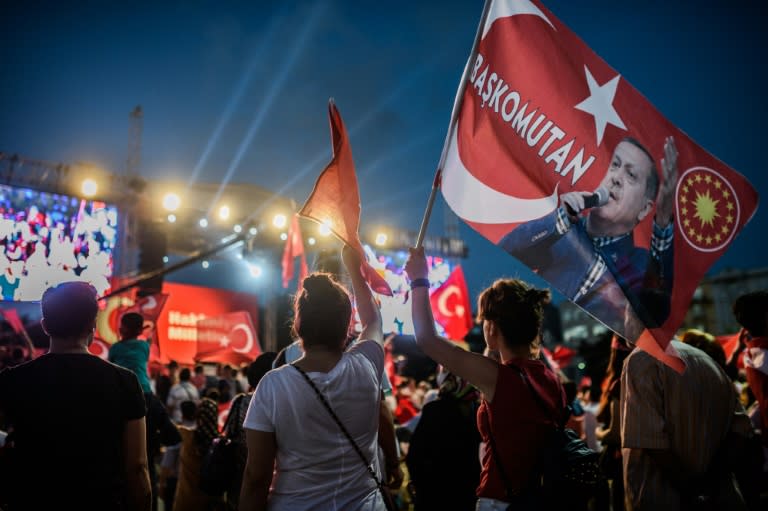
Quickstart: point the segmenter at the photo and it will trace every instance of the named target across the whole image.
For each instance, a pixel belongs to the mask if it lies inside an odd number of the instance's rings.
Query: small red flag
[[[339,112],[332,100],[329,100],[329,116],[333,148],[333,158],[319,176],[312,192],[298,214],[327,226],[338,238],[358,252],[363,262],[360,269],[362,275],[376,293],[392,296],[391,289],[383,277],[365,261],[365,254],[358,233],[360,214],[360,197],[351,149],[345,127]]]
[[[283,288],[287,288],[290,281],[294,275],[294,261],[296,257],[300,257],[300,264],[299,287],[302,280],[307,276],[308,272],[304,247],[298,220],[298,215],[294,215],[290,225],[282,258],[282,282]]]
[[[553,352],[551,353],[552,359],[556,361],[559,367],[563,368],[569,366],[573,359],[576,353],[573,349],[566,347],[562,345],[556,345]]]
[[[454,340],[462,340],[473,326],[468,290],[461,266],[456,266],[446,281],[430,295],[430,300],[435,319],[444,328],[448,338]]]
[[[122,314],[129,312],[136,312],[142,315],[146,321],[156,322],[160,315],[167,301],[169,295],[162,293],[156,293],[151,295],[145,296],[137,299],[133,305],[125,309]]]
[[[141,314],[144,319],[144,327],[140,337],[142,339],[148,339],[151,341],[150,354],[151,359],[159,358],[159,338],[157,326],[157,322],[168,299],[169,294],[163,293],[156,293],[136,299],[133,305],[122,307],[116,316],[117,320],[117,324],[115,328],[115,332],[119,332],[119,323],[123,315],[129,312],[133,312]]]
[[[725,355],[726,363],[731,363],[734,356],[739,348],[739,344],[740,332],[738,332],[733,334],[727,335],[716,336],[716,340],[719,345],[723,348]]]
[[[250,314],[246,311],[238,311],[204,319],[197,322],[197,353],[194,360],[227,363],[236,365],[252,362],[261,352],[258,336],[253,325]]]

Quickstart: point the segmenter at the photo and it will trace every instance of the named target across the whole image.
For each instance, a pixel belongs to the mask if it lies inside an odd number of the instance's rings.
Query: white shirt
[[[304,354],[300,340],[296,340],[285,348],[285,364],[290,364],[301,358]],[[392,396],[392,386],[386,371],[383,369],[381,379],[381,390],[385,396]],[[350,343],[350,347],[360,340],[356,339]],[[274,369],[274,362],[273,367]]]
[[[172,420],[176,423],[180,423],[182,420],[182,415],[180,406],[183,401],[190,401],[199,402],[200,398],[197,388],[190,381],[184,381],[173,385],[170,390],[166,403]]]
[[[289,509],[296,511],[315,509],[354,510],[384,510],[384,505],[373,479],[356,452],[308,383],[295,367],[285,365],[266,374],[259,384],[250,403],[243,428],[275,433],[277,441],[276,469],[269,495],[268,509]],[[380,394],[380,380],[383,369],[384,355],[382,347],[374,341],[359,341],[345,353],[335,367],[328,373],[312,372],[308,374],[354,439],[369,463],[376,465]]]

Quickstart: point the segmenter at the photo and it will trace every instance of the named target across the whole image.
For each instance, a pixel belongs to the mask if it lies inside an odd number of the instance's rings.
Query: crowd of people
[[[62,282],[77,280],[91,283],[102,295],[110,286],[109,279],[113,272],[113,253],[117,239],[117,209],[100,202],[81,200],[65,196],[0,185],[0,243],[3,248],[0,258],[0,292],[4,301],[38,301],[47,288]]]
[[[687,366],[682,375],[634,345],[638,334],[628,329],[614,337],[603,383],[578,386],[541,356],[541,327],[549,293],[517,279],[499,279],[478,296],[477,320],[481,324],[487,351],[475,354],[437,335],[429,298],[428,266],[423,250],[413,250],[406,265],[417,346],[439,366],[437,372],[420,381],[398,374],[392,382],[385,369],[385,339],[378,304],[360,272],[360,254],[345,246],[341,255],[351,283],[351,293],[328,274],[316,273],[304,279],[294,302],[293,330],[297,341],[278,353],[264,353],[246,367],[180,367],[173,362],[160,370],[148,366],[149,344],[140,338],[144,318],[132,312],[120,319],[120,340],[110,348],[109,363],[89,354],[97,308],[97,290],[83,282],[67,282],[48,289],[42,298],[42,324],[50,339],[49,353],[0,371],[0,428],[6,433],[0,453],[0,509],[233,510],[275,510],[590,509],[595,511],[630,509],[764,509],[766,499],[768,405],[768,291],[745,294],[732,307],[742,328],[739,352],[727,360],[719,344],[707,332],[686,331],[670,343]],[[599,455],[599,481],[584,495],[544,485],[545,453],[552,450],[553,434],[565,425]],[[213,489],[207,481],[212,466],[230,475],[222,488]],[[359,317],[360,333],[350,335],[354,306]]]

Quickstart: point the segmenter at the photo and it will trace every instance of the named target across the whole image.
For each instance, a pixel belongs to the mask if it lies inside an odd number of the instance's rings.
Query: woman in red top
[[[477,492],[477,510],[505,509],[511,503],[530,505],[536,503],[529,501],[538,454],[551,431],[566,412],[565,396],[557,377],[539,358],[543,306],[549,301],[549,291],[536,289],[517,279],[500,279],[481,293],[478,299],[478,321],[482,321],[484,337],[489,349],[499,352],[501,362],[465,350],[436,334],[429,298],[428,268],[423,249],[412,249],[405,269],[411,281],[413,318],[417,343],[424,353],[453,373],[475,385],[483,394],[483,401],[478,411],[477,420],[482,440],[487,446],[483,453],[480,483]],[[536,402],[531,390],[538,394],[546,406],[546,410]]]

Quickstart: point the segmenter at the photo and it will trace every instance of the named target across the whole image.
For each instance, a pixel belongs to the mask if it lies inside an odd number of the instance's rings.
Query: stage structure
[[[260,274],[259,265],[268,265],[275,271],[264,274],[279,275],[280,262],[292,215],[299,208],[293,200],[252,184],[192,183],[146,179],[138,174],[138,153],[133,154],[130,168],[123,173],[116,173],[88,163],[65,164],[34,159],[15,154],[0,153],[0,191],[10,198],[27,199],[37,215],[46,207],[54,214],[82,220],[90,226],[96,216],[106,221],[104,232],[111,231],[115,238],[107,240],[101,229],[92,238],[101,242],[101,262],[107,262],[110,272],[100,277],[112,278],[111,285],[100,285],[102,295],[138,291],[138,296],[161,291],[164,275],[197,262],[205,268],[227,248],[238,252],[238,258],[250,266],[253,276]],[[404,262],[408,247],[414,245],[417,233],[386,226],[375,226],[361,231],[361,241],[369,247],[378,264],[394,268]],[[287,341],[282,335],[278,341],[278,330],[285,321],[284,303],[287,294],[295,291],[295,284],[283,291],[277,278],[260,297],[263,310],[261,338],[266,350],[274,350]],[[301,219],[300,224],[310,267],[338,272],[339,242],[313,222]],[[445,261],[448,270],[467,256],[467,249],[461,238],[453,237],[427,237],[423,244],[430,254]],[[87,259],[90,253],[82,250],[80,254]],[[26,210],[23,221],[29,223]]]

